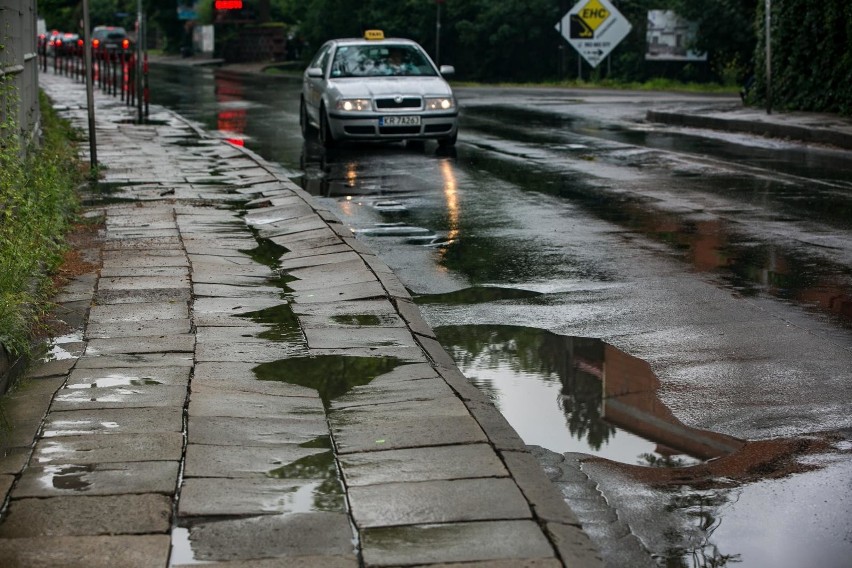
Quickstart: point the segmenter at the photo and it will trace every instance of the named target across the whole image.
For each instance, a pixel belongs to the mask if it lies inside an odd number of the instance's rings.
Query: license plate
[[[421,116],[385,116],[380,119],[380,126],[416,126],[421,124]]]

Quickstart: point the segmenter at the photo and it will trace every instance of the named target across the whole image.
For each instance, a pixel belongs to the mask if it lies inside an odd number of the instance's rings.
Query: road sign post
[[[628,20],[607,0],[581,0],[570,9],[555,27],[563,36],[586,61],[594,68],[625,38],[632,28]],[[581,61],[577,67],[581,71]]]

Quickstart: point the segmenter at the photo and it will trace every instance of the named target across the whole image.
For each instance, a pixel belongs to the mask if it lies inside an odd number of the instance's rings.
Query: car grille
[[[396,126],[392,127],[379,127],[380,134],[396,135],[411,134],[420,134],[421,131],[420,126]]]
[[[375,100],[376,108],[381,109],[418,109],[422,107],[422,99],[419,97],[407,97],[399,100],[399,102],[393,98],[384,98]]]

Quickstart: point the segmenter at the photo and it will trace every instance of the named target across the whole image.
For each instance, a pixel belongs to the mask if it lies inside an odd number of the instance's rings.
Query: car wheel
[[[314,129],[310,124],[305,103],[303,98],[300,103],[300,127],[303,138],[307,140],[309,136]]]
[[[439,147],[443,148],[447,148],[455,146],[457,139],[457,133],[455,133],[451,136],[438,139],[438,143]]]
[[[321,107],[320,112],[320,141],[325,148],[330,148],[335,146],[336,142],[331,131],[326,111],[324,107]]]

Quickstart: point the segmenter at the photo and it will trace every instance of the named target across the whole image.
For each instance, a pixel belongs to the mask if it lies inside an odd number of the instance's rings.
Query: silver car
[[[418,43],[405,39],[385,39],[380,31],[368,31],[363,39],[340,39],[327,42],[319,50],[304,73],[300,110],[300,122],[303,135],[307,138],[311,129],[316,129],[324,146],[329,147],[342,140],[381,140],[436,139],[441,146],[453,146],[457,138],[459,109],[451,88],[443,77],[454,72],[453,66],[437,67]]]

